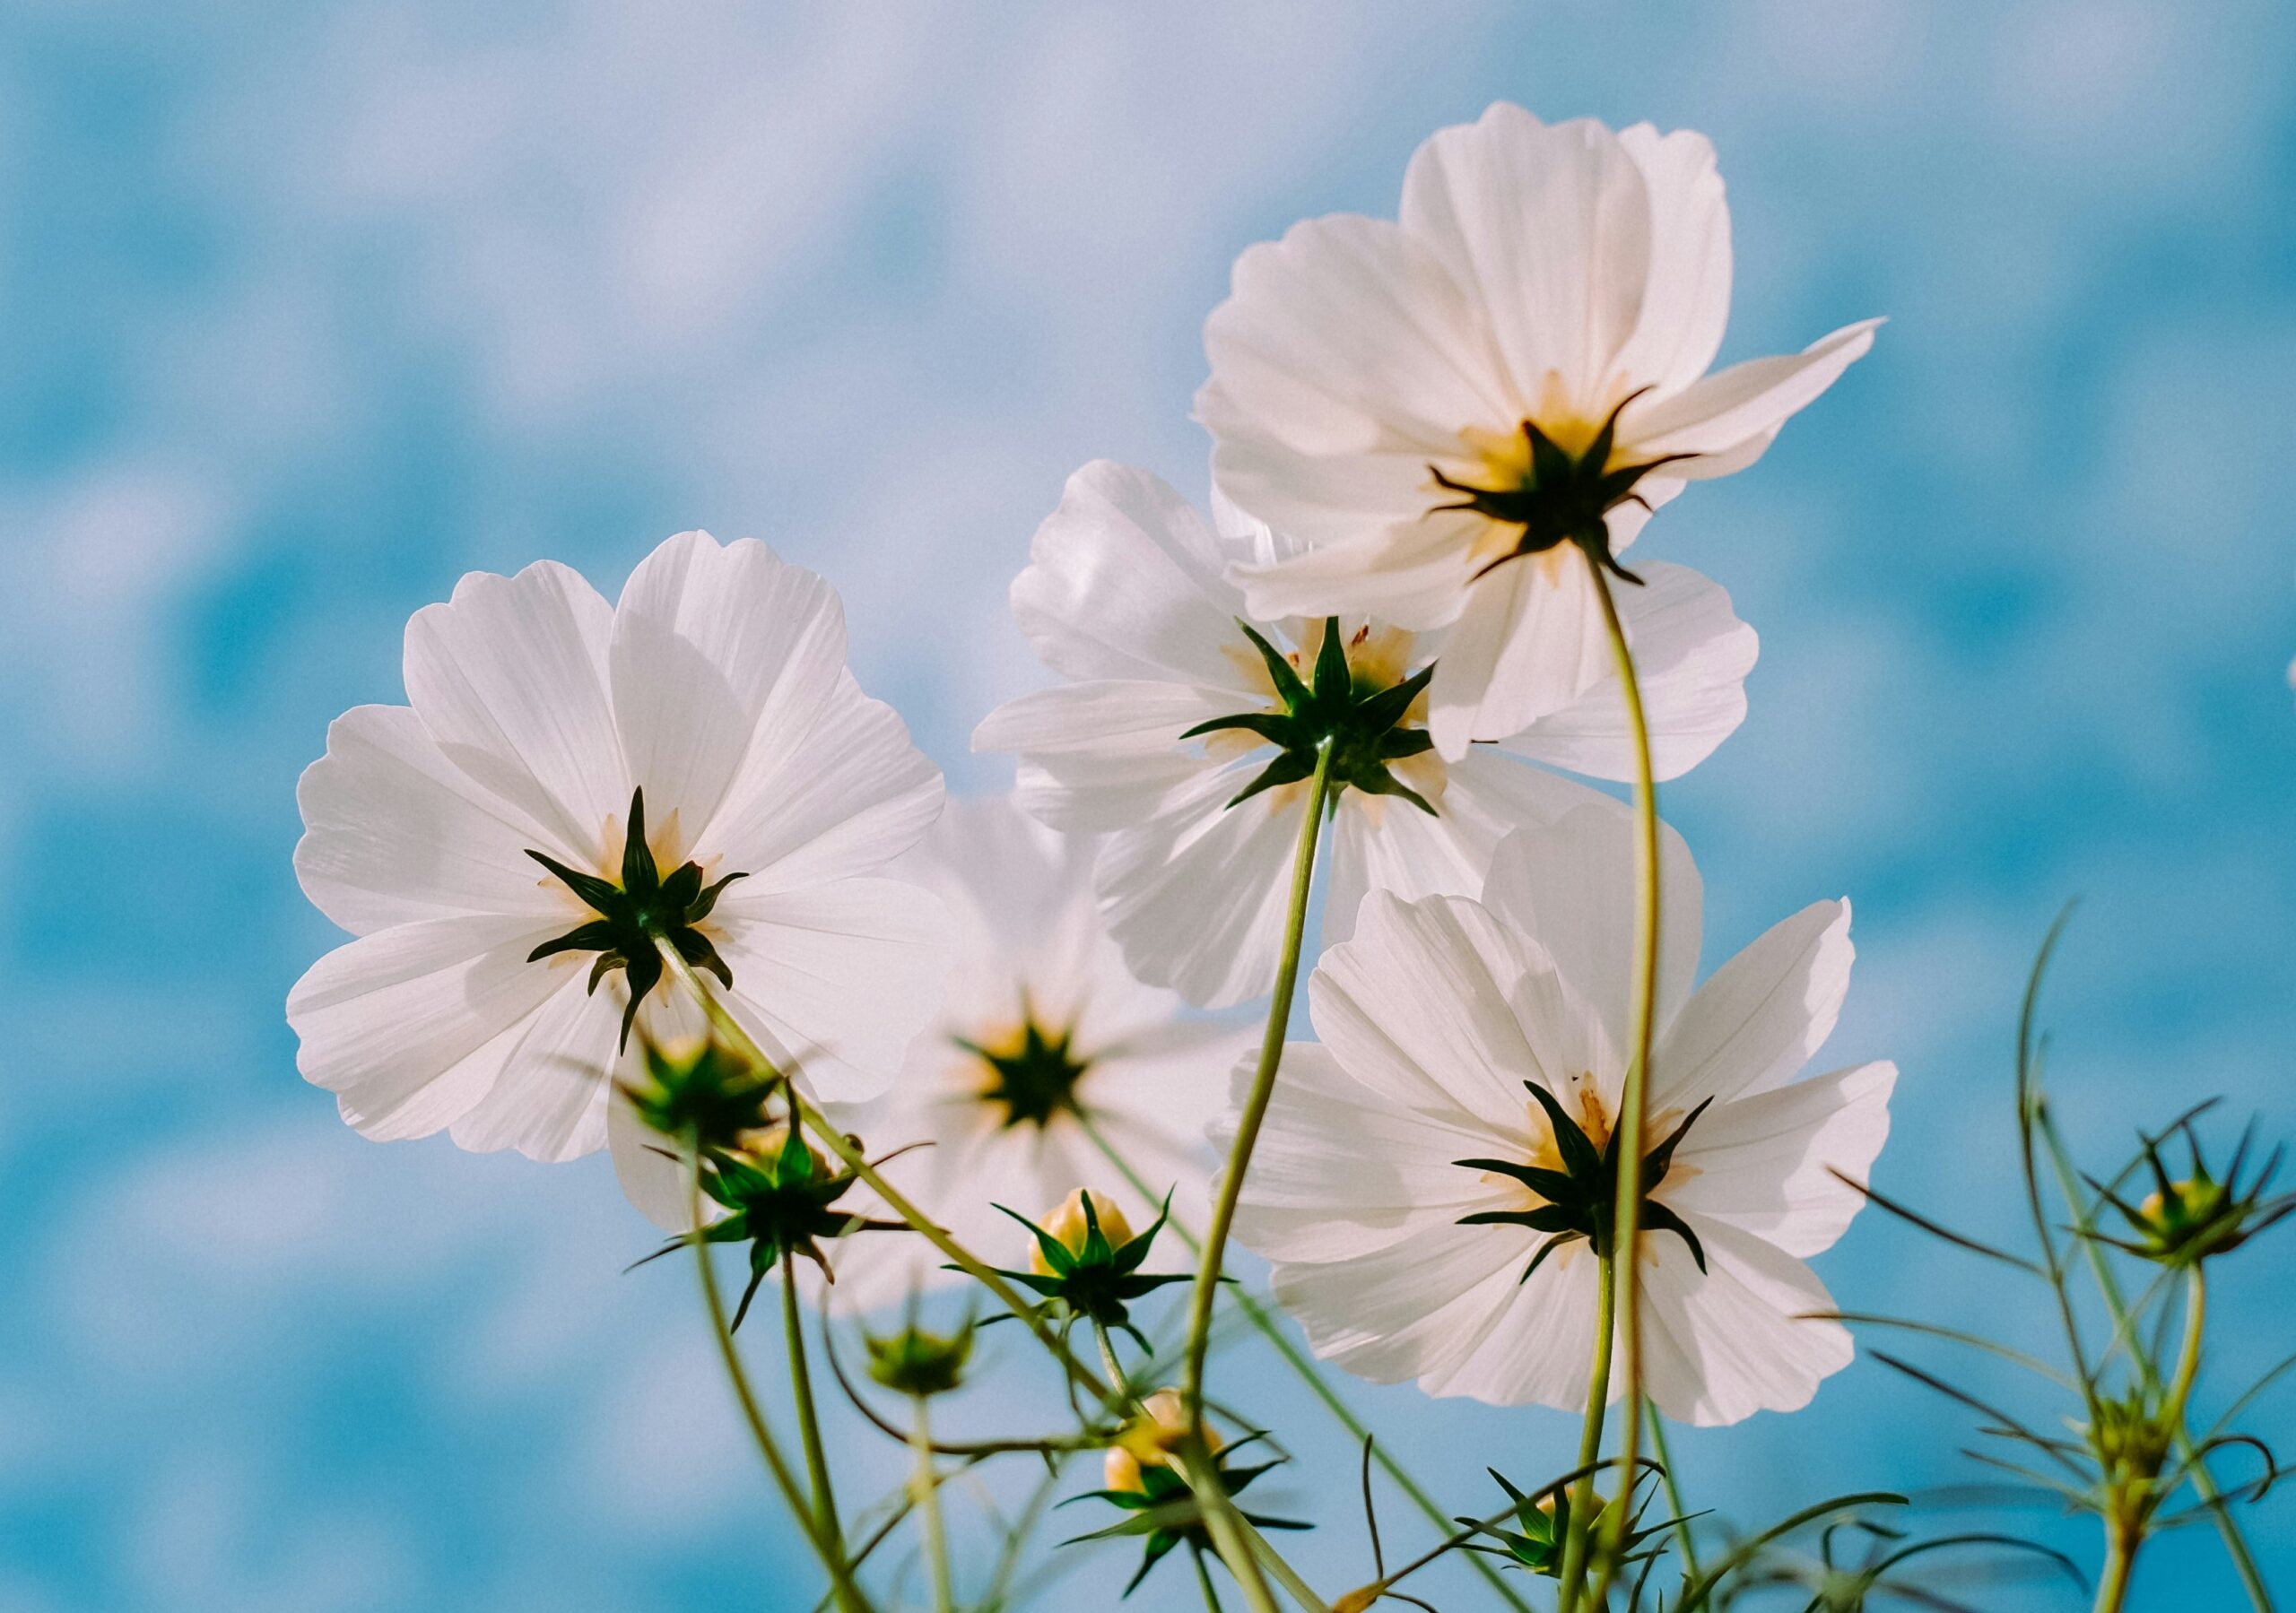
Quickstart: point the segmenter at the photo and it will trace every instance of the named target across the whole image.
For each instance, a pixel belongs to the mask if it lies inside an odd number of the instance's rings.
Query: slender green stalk
[[[802,1443],[809,1476],[817,1522],[826,1539],[842,1554],[842,1536],[812,1386],[809,1364],[804,1341],[801,1313],[792,1253],[785,1250],[780,1259],[783,1317],[793,1395],[798,1416]]]
[[[1564,1613],[1578,1606],[1584,1582],[1605,1415],[1611,1381],[1618,1288],[1614,1258],[1605,1255],[1599,1263],[1597,1314],[1592,1348],[1593,1359],[1577,1466],[1582,1475],[1573,1487],[1562,1561],[1560,1567],[1558,1607]]]
[[[1095,1319],[1091,1324],[1101,1363],[1114,1393],[1129,1406],[1135,1399],[1128,1375],[1125,1371],[1117,1354],[1108,1327]]]
[[[1653,1455],[1660,1466],[1664,1490],[1669,1507],[1675,1520],[1674,1533],[1686,1577],[1696,1578],[1699,1569],[1692,1532],[1665,1431],[1663,1417],[1655,1402],[1648,1406],[1648,1418]]]
[[[2163,1413],[2172,1429],[2183,1428],[2186,1410],[2200,1365],[2202,1343],[2207,1313],[2207,1289],[2203,1264],[2196,1262],[2189,1269],[2187,1278],[2187,1299],[2184,1337],[2177,1370],[2170,1386]]]
[[[1255,1555],[1244,1544],[1243,1524],[1218,1483],[1203,1434],[1203,1388],[1212,1320],[1225,1250],[1252,1154],[1273,1096],[1295,992],[1320,828],[1329,794],[1333,747],[1327,741],[1319,750],[1296,844],[1285,932],[1260,1054],[1215,1200],[1190,1298],[1181,1387],[1188,1433],[1187,1470],[1215,1543],[1255,1613],[1273,1613],[1274,1604]]]
[[[2044,1097],[2034,1105],[2036,1124],[2048,1152],[2057,1183],[2075,1218],[2074,1231],[2083,1247],[2117,1337],[2128,1327],[2127,1307],[2119,1284],[2099,1241],[2088,1235],[2090,1223],[2076,1170]],[[2274,1613],[2273,1600],[2237,1518],[2225,1502],[2204,1456],[2198,1453],[2189,1430],[2180,1419],[2174,1431],[2176,1449],[2187,1464],[2194,1492],[2209,1511],[2255,1613]],[[2155,1380],[2151,1361],[2142,1350],[2130,1352],[2141,1378],[2149,1388]]]
[[[829,1574],[839,1607],[848,1613],[871,1613],[870,1606],[854,1582],[841,1550],[823,1531],[772,1435],[751,1386],[732,1333],[707,1242],[698,1235],[703,1224],[699,1149],[690,1141],[684,1149],[690,1221],[701,1291],[722,1359],[739,1405],[770,1473],[791,1513]]]
[[[1222,1609],[1209,1572],[1208,1565],[1202,1551],[1192,1551],[1191,1556],[1208,1613],[1222,1613]]]
[[[1231,1289],[1239,1309],[1332,1417],[1360,1446],[1372,1434],[1327,1380],[1325,1375],[1283,1329],[1279,1319],[1248,1290],[1238,1285]],[[1455,1520],[1386,1447],[1372,1441],[1372,1459],[1415,1506],[1437,1527],[1448,1530]],[[1160,1198],[1107,1138],[1086,1111],[1078,1111],[1076,1118],[1085,1134],[1138,1195],[1152,1203]],[[1508,1583],[1501,1572],[1481,1554],[1468,1554],[1469,1564],[1516,1613],[1533,1613],[1529,1603]],[[1167,1223],[1191,1253],[1201,1253],[1202,1242],[1177,1216]]]
[[[1648,728],[1635,663],[1606,572],[1590,560],[1587,568],[1600,604],[1622,688],[1636,759],[1636,933],[1627,1066],[1615,1128],[1616,1157],[1621,1163],[1613,1219],[1613,1252],[1625,1268],[1616,1300],[1622,1398],[1618,1470],[1624,1491],[1631,1491],[1638,1468],[1642,1385],[1639,1252],[1643,1194],[1641,1179],[1660,936],[1659,820]],[[1605,1522],[1604,1549],[1596,1558],[1592,1606],[1602,1607],[1612,1577],[1631,1508],[1621,1504]]]
[[[2110,1531],[2106,1561],[2100,1580],[2092,1613],[2122,1613],[2126,1599],[2135,1557],[2135,1543],[2120,1529]]]
[[[921,1521],[925,1553],[930,1574],[935,1613],[954,1613],[955,1600],[944,1515],[938,1495],[939,1480],[935,1467],[927,1396],[917,1395],[914,1400],[911,1446],[916,1466],[910,1487],[913,1505]]]

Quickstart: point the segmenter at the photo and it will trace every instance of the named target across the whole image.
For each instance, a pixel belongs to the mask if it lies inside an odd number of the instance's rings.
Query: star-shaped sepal
[[[1574,455],[1528,418],[1520,422],[1528,458],[1527,471],[1514,487],[1484,488],[1456,480],[1431,464],[1427,467],[1437,486],[1459,496],[1455,501],[1434,506],[1433,511],[1468,510],[1521,529],[1513,549],[1477,570],[1477,578],[1510,561],[1570,543],[1583,551],[1591,564],[1637,585],[1643,579],[1622,568],[1611,551],[1607,512],[1627,502],[1651,508],[1636,487],[1648,475],[1664,465],[1696,456],[1686,453],[1662,455],[1644,462],[1611,465],[1618,420],[1624,408],[1650,389],[1646,387],[1628,395],[1613,407],[1583,452]]]
[[[642,1077],[617,1084],[642,1123],[664,1138],[690,1142],[707,1154],[736,1149],[741,1139],[767,1126],[766,1104],[780,1086],[781,1076],[715,1037],[694,1037],[665,1045],[648,1040],[642,1043]]]
[[[637,1264],[643,1264],[691,1244],[695,1236],[712,1244],[749,1244],[752,1273],[731,1324],[737,1331],[761,1283],[787,1259],[801,1257],[814,1262],[828,1281],[835,1276],[821,1244],[863,1232],[909,1230],[903,1221],[873,1218],[836,1203],[858,1177],[849,1170],[832,1173],[794,1128],[774,1127],[744,1150],[713,1150],[704,1155],[700,1180],[702,1191],[727,1213],[695,1234],[674,1237]]]
[[[1280,754],[1226,804],[1232,807],[1268,789],[1304,781],[1315,773],[1323,747],[1331,747],[1332,807],[1335,811],[1340,790],[1352,787],[1370,794],[1399,796],[1432,816],[1437,811],[1425,798],[1394,776],[1392,764],[1429,750],[1433,743],[1427,731],[1401,724],[1433,675],[1433,663],[1401,681],[1383,688],[1359,688],[1350,666],[1337,617],[1327,619],[1310,678],[1303,680],[1289,659],[1248,622],[1237,623],[1263,660],[1283,709],[1237,714],[1196,724],[1181,733],[1184,740],[1222,732],[1247,732],[1279,747]]]
[[[1466,1548],[1503,1559],[1509,1565],[1548,1578],[1560,1578],[1572,1515],[1571,1479],[1560,1479],[1534,1494],[1526,1494],[1493,1468],[1486,1470],[1514,1505],[1514,1530],[1465,1516],[1455,1520],[1478,1538],[1463,1543]],[[1687,1520],[1671,1519],[1644,1527],[1641,1521],[1656,1491],[1655,1485],[1633,1507],[1619,1541],[1617,1565],[1622,1568],[1659,1555],[1665,1547],[1648,1544]],[[1622,1498],[1606,1499],[1596,1510],[1589,1534],[1599,1539],[1613,1509],[1622,1505]],[[1647,1468],[1641,1477],[1652,1476]]]
[[[1153,1225],[1135,1237],[1120,1221],[1105,1227],[1094,1193],[1081,1192],[1073,1201],[1081,1205],[1083,1235],[1072,1243],[1003,1205],[993,1206],[1029,1230],[1044,1270],[1002,1270],[998,1274],[1044,1297],[1044,1310],[1058,1321],[1087,1320],[1109,1330],[1125,1332],[1147,1353],[1154,1348],[1129,1320],[1128,1305],[1161,1288],[1192,1280],[1191,1273],[1144,1273],[1139,1270],[1169,1217],[1170,1192]]]
[[[621,1045],[625,1048],[639,1004],[661,980],[665,968],[657,946],[666,941],[690,966],[709,971],[729,990],[734,983],[731,971],[700,925],[709,916],[726,886],[747,875],[736,871],[706,885],[700,863],[689,860],[664,879],[647,840],[642,786],[633,791],[622,857],[621,883],[576,870],[542,851],[530,848],[526,853],[588,905],[597,916],[533,949],[528,962],[568,951],[592,950],[599,954],[589,975],[588,990],[594,993],[608,973],[625,970],[630,995],[622,1023]]]
[[[1064,1546],[1106,1539],[1138,1538],[1145,1542],[1141,1562],[1121,1593],[1127,1599],[1162,1559],[1183,1544],[1200,1557],[1214,1550],[1197,1501],[1183,1478],[1159,1460],[1137,1465],[1137,1488],[1104,1488],[1069,1497],[1061,1505],[1097,1500],[1120,1508],[1128,1515],[1114,1524],[1060,1542]],[[1261,1476],[1282,1464],[1280,1459],[1242,1467],[1231,1465],[1235,1453],[1267,1436],[1265,1430],[1256,1430],[1213,1453],[1213,1466],[1224,1493],[1231,1499]],[[1299,1531],[1313,1527],[1304,1522],[1239,1510],[1244,1518],[1259,1530]]]
[[[1562,1168],[1558,1170],[1501,1158],[1469,1158],[1453,1162],[1463,1167],[1504,1175],[1525,1186],[1544,1201],[1526,1210],[1479,1211],[1458,1218],[1461,1225],[1517,1225],[1551,1235],[1539,1246],[1518,1280],[1526,1281],[1553,1251],[1579,1239],[1587,1239],[1599,1257],[1612,1253],[1619,1165],[1619,1134],[1613,1130],[1599,1150],[1585,1130],[1544,1086],[1527,1080],[1524,1084],[1548,1119]],[[1676,1212],[1648,1196],[1665,1178],[1679,1143],[1714,1100],[1703,1100],[1642,1160],[1640,1226],[1646,1232],[1675,1234],[1686,1243],[1701,1274],[1707,1259],[1695,1231]]]
[[[2127,1226],[2130,1236],[2120,1239],[2092,1229],[2090,1236],[2130,1253],[2170,1268],[2190,1267],[2232,1250],[2296,1211],[2296,1193],[2267,1198],[2266,1193],[2282,1162],[2283,1150],[2275,1149],[2248,1183],[2243,1183],[2254,1135],[2253,1123],[2242,1134],[2222,1180],[2212,1174],[2189,1114],[2161,1137],[2145,1137],[2140,1158],[2112,1184],[2091,1182],[2103,1201],[2111,1205]],[[2140,1202],[2133,1205],[2116,1191],[2117,1184],[2141,1168],[2148,1172],[2155,1186]],[[2161,1153],[2169,1137],[2180,1131],[2186,1138],[2189,1158],[2183,1175],[2173,1175]]]

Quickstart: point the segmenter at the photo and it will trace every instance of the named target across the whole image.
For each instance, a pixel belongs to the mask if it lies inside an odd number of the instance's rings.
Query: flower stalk
[[[1622,1086],[1616,1131],[1619,1156],[1629,1161],[1642,1159],[1654,1024],[1661,906],[1658,812],[1649,732],[1637,671],[1608,574],[1589,557],[1587,570],[1601,609],[1621,683],[1636,760],[1635,794],[1636,936],[1631,1005],[1629,1060]],[[1643,1205],[1642,1175],[1631,1167],[1619,1174],[1612,1244],[1605,1277],[1614,1284],[1619,1373],[1623,1381],[1618,1470],[1630,1487],[1637,1467],[1642,1416],[1639,1253]],[[1603,1548],[1596,1555],[1591,1606],[1604,1606],[1629,1508],[1622,1505],[1605,1513]],[[1600,1405],[1589,1410],[1592,1438],[1599,1444]],[[1596,1355],[1608,1355],[1609,1330],[1605,1327]],[[1616,1282],[1613,1267],[1622,1262],[1626,1279]],[[1573,1606],[1566,1576],[1564,1609]],[[1582,1531],[1592,1509],[1581,1509]]]
[[[1566,1613],[1574,1607],[1584,1583],[1589,1544],[1589,1524],[1594,1513],[1594,1495],[1601,1463],[1601,1452],[1616,1330],[1617,1265],[1607,1253],[1600,1260],[1596,1315],[1587,1398],[1577,1463],[1580,1475],[1575,1485],[1570,1509],[1571,1524],[1567,1533],[1559,1579],[1559,1607]]]
[[[1234,1221],[1244,1178],[1274,1093],[1295,993],[1321,826],[1330,793],[1334,745],[1326,741],[1318,750],[1296,845],[1283,948],[1262,1046],[1203,1243],[1197,1277],[1191,1293],[1183,1359],[1182,1398],[1187,1425],[1187,1467],[1215,1543],[1256,1613],[1271,1613],[1274,1604],[1256,1557],[1215,1479],[1204,1437],[1203,1390],[1212,1319],[1228,1240]]]
[[[912,1504],[919,1518],[932,1589],[934,1613],[954,1613],[955,1600],[944,1520],[938,1493],[939,1485],[929,1414],[929,1396],[919,1394],[912,1396],[914,1409],[910,1440],[915,1464],[910,1487]]]
[[[842,1554],[842,1536],[812,1386],[792,1254],[785,1249],[780,1262],[783,1317],[793,1396],[798,1415],[802,1444],[807,1467],[816,1522],[825,1539]]]

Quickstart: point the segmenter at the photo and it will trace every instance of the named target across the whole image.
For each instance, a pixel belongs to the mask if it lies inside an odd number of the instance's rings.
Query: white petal
[[[1227,559],[1205,519],[1174,489],[1149,472],[1098,460],[1070,476],[1058,508],[1037,529],[1029,563],[1012,585],[1011,603],[1016,621],[1047,666],[1073,680],[1164,680],[1249,691],[1225,647],[1242,645],[1233,625],[1241,602],[1222,575]]]
[[[1457,1227],[1430,1221],[1409,1238],[1344,1262],[1280,1263],[1272,1275],[1277,1301],[1306,1327],[1314,1353],[1370,1382],[1392,1383],[1417,1377],[1434,1392],[1507,1314],[1516,1296],[1518,1279],[1534,1236],[1513,1227]]]
[[[608,697],[607,646],[612,632],[613,609],[578,573],[545,560],[509,577],[474,572],[459,581],[449,603],[424,607],[410,620],[405,634],[404,678],[410,703],[448,759],[555,837],[572,862],[589,867],[602,862],[605,821],[628,812],[631,789]]]
[[[1638,384],[1649,384],[1666,393],[1687,386],[1704,374],[1718,350],[1728,316],[1733,267],[1729,214],[1711,143],[1702,134],[1686,130],[1660,135],[1647,123],[1621,131],[1619,141],[1642,171],[1649,199],[1651,234],[1649,269],[1633,334],[1617,357],[1616,369]]]
[[[526,961],[533,948],[569,926],[513,915],[433,919],[397,925],[350,942],[321,958],[300,980],[288,997],[287,1018],[301,1039],[297,1067],[308,1081],[337,1093],[345,1121],[366,1136],[380,1140],[430,1134],[458,1118],[487,1095],[530,1018],[554,992],[580,978],[571,958],[540,964]]]
[[[306,830],[294,853],[298,877],[307,896],[333,921],[355,934],[367,934],[390,925],[458,915],[532,913],[544,923],[566,908],[564,889],[524,854],[526,848],[553,849],[558,842],[447,760],[410,707],[368,706],[352,708],[329,725],[326,754],[304,771],[296,792]]]
[[[1691,1129],[1657,1196],[1700,1225],[1720,1220],[1775,1244],[1789,1254],[1805,1259],[1832,1245],[1866,1201],[1859,1188],[1889,1134],[1888,1101],[1897,1075],[1895,1065],[1879,1062],[1795,1082],[1712,1106]]]
[[[1637,904],[1633,814],[1617,802],[1577,807],[1551,828],[1526,828],[1509,837],[1497,849],[1482,900],[1505,921],[1538,940],[1579,996],[1596,1008],[1615,1045],[1625,1048],[1634,962]],[[1702,926],[1702,883],[1686,846],[1670,826],[1660,824],[1660,941],[1654,1028],[1662,1036],[1695,979]]]
[[[617,1180],[630,1203],[658,1228],[672,1235],[685,1232],[690,1227],[690,1198],[682,1165],[669,1151],[673,1146],[665,1137],[645,1127],[628,1100],[615,1093],[608,1098],[607,1142]],[[704,1222],[716,1218],[714,1203],[704,1197]]]
[[[881,1092],[901,1067],[906,1049],[936,1007],[950,960],[947,918],[936,898],[913,884],[893,879],[865,878],[790,889],[744,893],[740,884],[730,888],[714,916],[723,926],[716,945],[735,977],[727,1005],[776,1061],[801,1070],[809,1086],[822,1097],[848,1102]]]
[[[749,876],[727,889],[726,900],[754,897],[873,872],[913,845],[941,811],[944,787],[941,771],[916,748],[902,720],[890,707],[863,694],[849,674],[839,672],[831,697],[803,732],[782,729],[769,714],[740,773],[697,848],[713,879],[739,870]]]
[[[1499,102],[1475,124],[1442,129],[1418,148],[1405,177],[1400,218],[1405,230],[1430,245],[1461,285],[1471,288],[1491,321],[1513,383],[1515,403],[1526,407],[1538,400],[1545,374],[1559,374],[1577,406],[1591,409],[1634,325],[1649,271],[1652,245],[1651,200],[1640,168],[1614,133],[1590,119],[1546,126],[1518,107]]]
[[[1584,1242],[1559,1246],[1527,1280],[1518,1282],[1502,1312],[1472,1352],[1438,1380],[1422,1380],[1422,1387],[1433,1394],[1464,1396],[1493,1405],[1539,1404],[1570,1411],[1583,1409],[1591,1369],[1597,1310],[1597,1262]],[[1542,1235],[1530,1234],[1527,1244],[1535,1251]],[[1490,1234],[1501,1228],[1471,1228]],[[1510,1273],[1519,1279],[1522,1264]]]
[[[632,573],[614,613],[610,663],[616,724],[633,782],[648,791],[651,823],[658,828],[674,808],[684,835],[670,854],[679,862],[700,841],[752,750],[810,731],[844,674],[845,631],[841,608],[828,584],[810,571],[785,564],[762,543],[749,539],[722,547],[705,532],[686,532],[662,542]]]
[[[1654,772],[1661,782],[1678,776],[1712,752],[1742,722],[1747,707],[1743,686],[1760,647],[1754,629],[1736,618],[1724,588],[1687,568],[1652,562],[1639,568],[1647,586],[1618,588],[1616,594],[1631,648],[1649,730]],[[1570,705],[1541,717],[1501,744],[1504,749],[1550,765],[1607,779],[1632,779],[1637,767],[1621,681],[1613,667]]]
[[[1686,1107],[1710,1096],[1719,1102],[1770,1089],[1797,1074],[1831,1033],[1848,987],[1854,955],[1848,901],[1818,902],[1770,929],[1714,973],[1664,1028],[1654,1058],[1651,1098],[1654,1107]]]
[[[1329,1049],[1314,1042],[1287,1044],[1269,1110],[1243,1189],[1234,1229],[1244,1244],[1273,1262],[1350,1261],[1416,1236],[1429,1225],[1449,1226],[1474,1210],[1500,1207],[1500,1195],[1484,1175],[1456,1165],[1458,1158],[1488,1157],[1499,1144],[1491,1130],[1459,1114],[1437,1114],[1403,1106],[1350,1076]],[[1239,1110],[1257,1063],[1256,1048],[1236,1065],[1231,1103]],[[1222,1150],[1232,1140],[1232,1110],[1217,1134]]]
[[[1414,630],[1441,627],[1455,620],[1465,604],[1474,567],[1467,551],[1488,525],[1483,517],[1466,512],[1444,512],[1404,518],[1370,536],[1331,542],[1271,563],[1235,566],[1231,573],[1256,621],[1365,613]],[[1421,507],[1449,495],[1431,491],[1421,495]]]
[[[1748,461],[1730,455],[1752,440],[1771,431],[1827,389],[1851,363],[1869,351],[1880,320],[1869,320],[1839,329],[1797,354],[1750,360],[1708,376],[1678,392],[1630,408],[1621,422],[1621,453],[1639,461],[1668,453],[1718,456],[1710,462],[1693,458],[1667,466],[1667,475],[1698,480],[1741,468]]]
[[[1289,870],[1304,805],[1297,790],[1272,790],[1231,808],[1226,804],[1270,759],[1264,754],[1198,774],[1170,795],[1159,817],[1110,835],[1100,851],[1097,879],[1104,918],[1133,972],[1144,981],[1175,990],[1200,1007],[1224,1007],[1267,992],[1273,984],[1285,919]]]
[[[1376,891],[1363,903],[1352,939],[1326,951],[1310,981],[1311,1018],[1325,1045],[1357,1081],[1406,1108],[1465,1124],[1472,1118],[1531,1142],[1531,1102],[1524,1084],[1534,1080],[1567,1100],[1577,1082],[1590,1075],[1602,1082],[1617,1075],[1616,1057],[1594,1012],[1570,992],[1539,944],[1465,898],[1434,898],[1409,904]]]
[[[1135,827],[1165,811],[1173,795],[1212,767],[1196,741],[1183,741],[1178,736],[1203,722],[1255,707],[1233,693],[1170,682],[1091,681],[1039,690],[1004,704],[982,722],[973,737],[976,750],[1019,752],[1023,758],[1017,796],[1024,811],[1061,831],[1089,833]]]
[[[1679,1236],[1661,1234],[1645,1257],[1645,1366],[1649,1392],[1665,1418],[1700,1427],[1735,1423],[1760,1410],[1795,1410],[1809,1403],[1823,1378],[1848,1365],[1855,1355],[1850,1335],[1839,1322],[1799,1319],[1834,1309],[1832,1297],[1806,1265],[1761,1239],[1722,1224],[1699,1227],[1709,1269],[1701,1275]]]
[[[627,998],[619,974],[592,993],[576,978],[561,986],[528,1023],[503,1060],[501,1073],[483,1099],[453,1123],[449,1132],[457,1146],[478,1152],[511,1149],[544,1163],[561,1162],[593,1152],[604,1144],[610,1077],[619,1057],[620,1025]]]
[[[1575,703],[1613,666],[1613,654],[1586,561],[1577,552],[1559,551],[1507,562],[1473,584],[1464,612],[1446,641],[1429,689],[1431,731],[1439,755],[1456,761],[1475,740],[1502,740]]]

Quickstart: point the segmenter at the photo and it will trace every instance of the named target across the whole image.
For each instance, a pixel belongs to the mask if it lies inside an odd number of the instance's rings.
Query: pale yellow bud
[[[1142,1403],[1145,1415],[1128,1422],[1118,1436],[1119,1443],[1107,1452],[1104,1461],[1104,1488],[1136,1492],[1143,1489],[1142,1467],[1144,1461],[1175,1467],[1174,1454],[1187,1431],[1184,1401],[1177,1389],[1166,1388],[1149,1395]],[[1216,1454],[1224,1442],[1207,1424],[1205,1434],[1207,1451]]]
[[[1072,1253],[1082,1253],[1089,1235],[1084,1209],[1086,1190],[1079,1189],[1073,1192],[1041,1222],[1046,1231]],[[1091,1196],[1093,1214],[1110,1249],[1121,1247],[1135,1236],[1121,1209],[1108,1196],[1094,1192]],[[1041,1250],[1032,1240],[1030,1259],[1031,1271],[1042,1277],[1054,1274]]]

